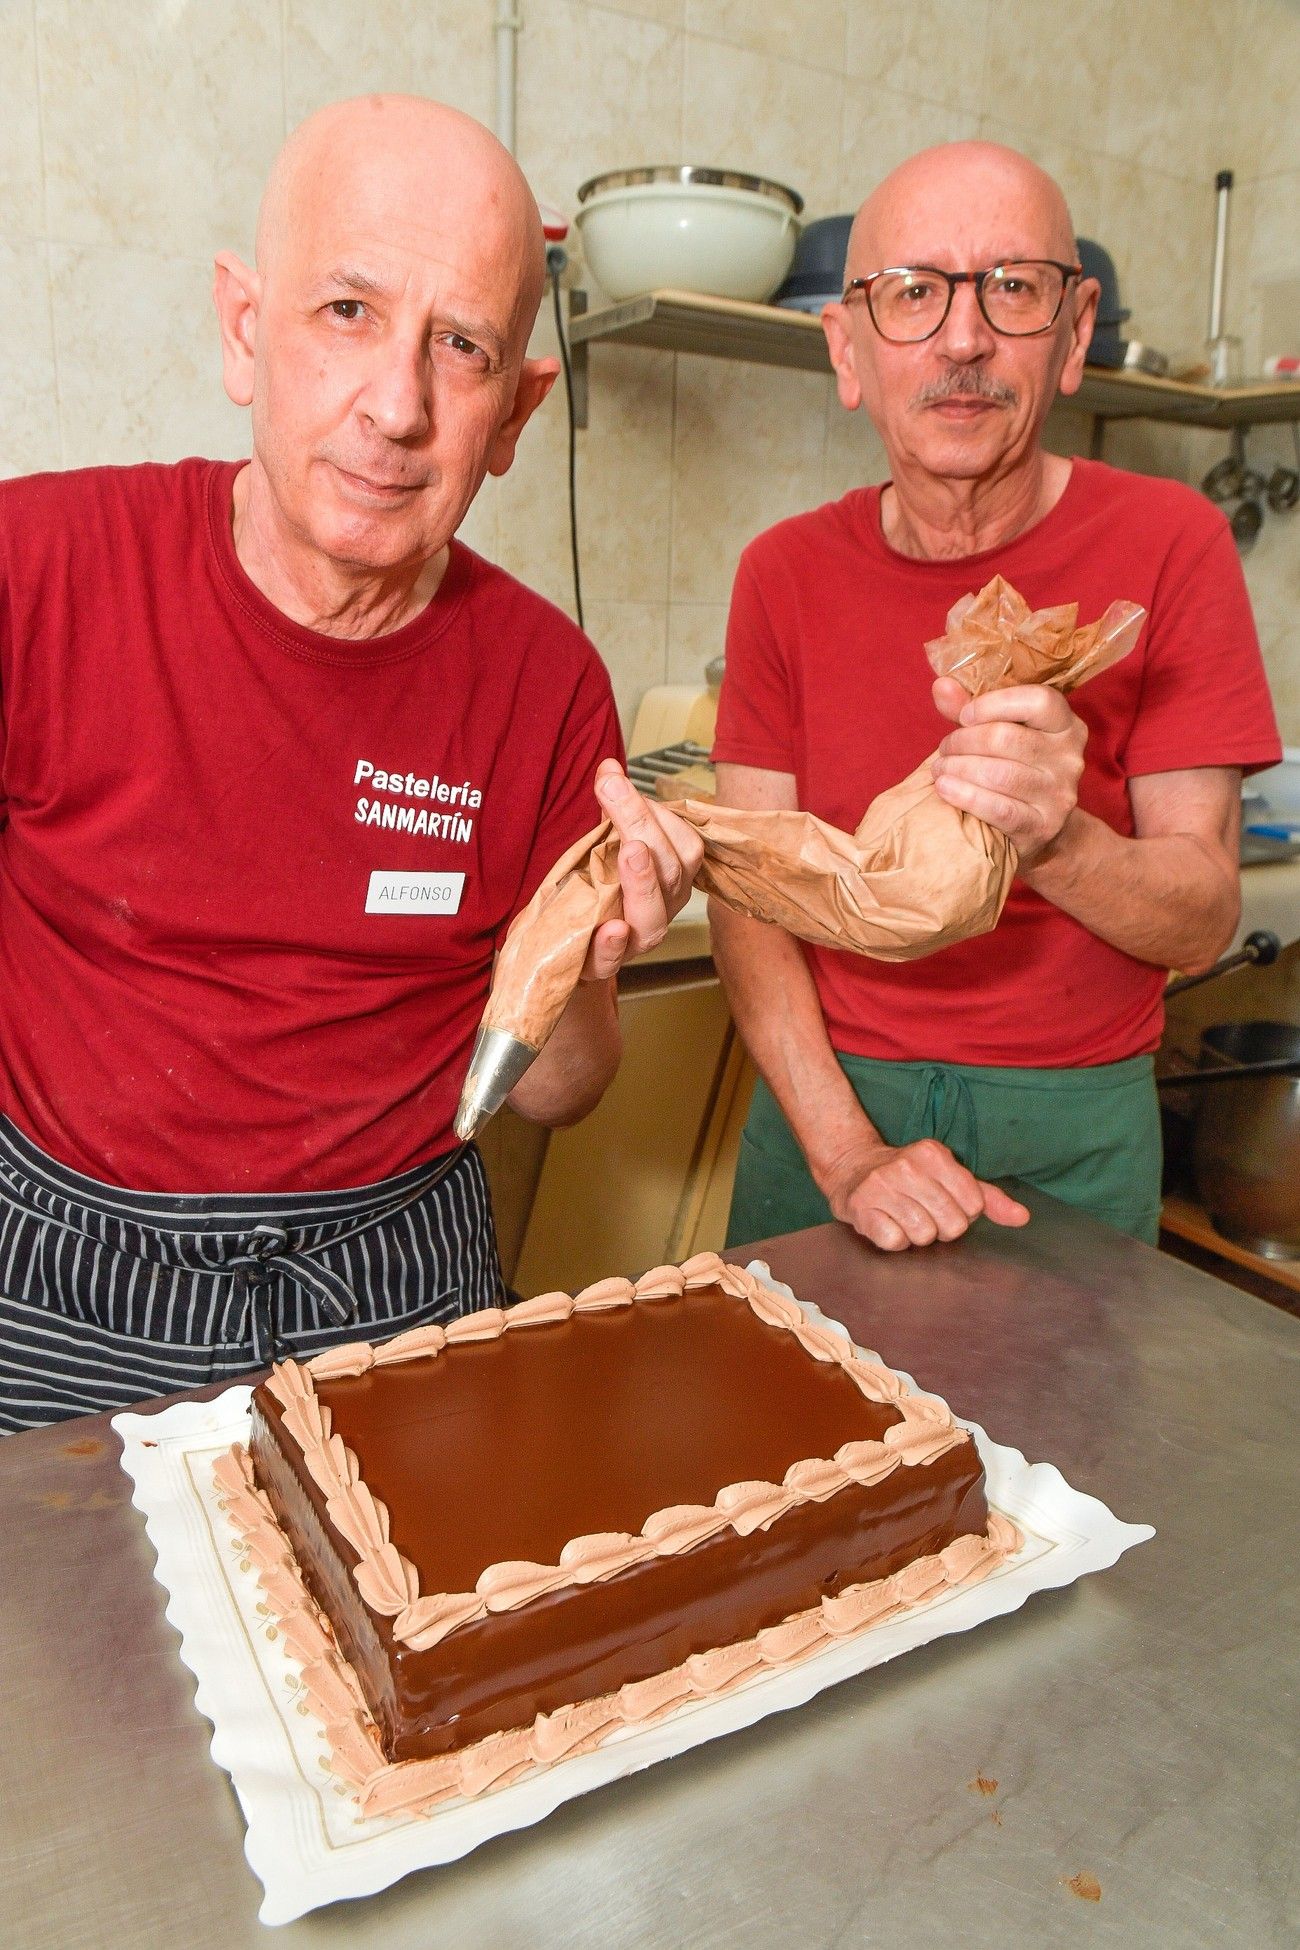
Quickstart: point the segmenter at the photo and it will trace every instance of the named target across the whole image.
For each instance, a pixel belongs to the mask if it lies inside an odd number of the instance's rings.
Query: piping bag
[[[939,798],[927,761],[872,802],[854,833],[846,834],[807,812],[738,810],[693,797],[672,803],[672,811],[701,834],[705,854],[694,884],[736,911],[779,926],[803,940],[892,962],[917,958],[994,928],[1018,865],[1015,847],[1007,836]],[[455,1121],[456,1137],[466,1141],[499,1108],[541,1050],[576,988],[593,931],[622,913],[617,834],[606,820],[565,852],[512,923],[503,944]],[[1078,628],[1076,603],[1036,611],[1000,576],[976,594],[965,596],[949,611],[945,635],[924,645],[934,672],[957,678],[972,697],[1015,684],[1043,684],[1067,692],[1127,654],[1136,642],[1146,612],[1134,603],[1116,602],[1093,624]]]

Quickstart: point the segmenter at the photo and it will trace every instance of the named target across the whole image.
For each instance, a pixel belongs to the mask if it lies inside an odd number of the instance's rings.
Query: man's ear
[[[497,433],[489,451],[488,472],[494,476],[504,475],[513,463],[518,440],[528,420],[547,397],[561,369],[559,360],[554,357],[524,359],[522,364],[514,398],[508,417]]]
[[[850,324],[846,309],[842,303],[834,302],[825,306],[820,315],[821,324],[826,338],[841,404],[849,411],[855,411],[862,403],[862,389],[854,364]]]
[[[252,403],[254,383],[254,356],[257,314],[261,299],[261,281],[257,273],[245,265],[233,252],[222,252],[216,257],[214,265],[213,300],[220,327],[224,387],[231,401],[238,406],[247,407]]]
[[[1082,279],[1078,285],[1075,300],[1074,318],[1070,334],[1069,348],[1059,383],[1059,392],[1068,396],[1077,392],[1084,376],[1086,354],[1092,338],[1101,290],[1100,283],[1094,279]]]

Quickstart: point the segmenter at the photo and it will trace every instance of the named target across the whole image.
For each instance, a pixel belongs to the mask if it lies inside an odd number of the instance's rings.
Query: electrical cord
[[[552,288],[555,322],[564,379],[568,422],[568,486],[570,534],[574,596],[577,620],[580,628],[585,628],[581,583],[576,498],[576,423],[570,354],[562,316],[560,276],[560,266],[550,262],[548,253],[548,266]]]

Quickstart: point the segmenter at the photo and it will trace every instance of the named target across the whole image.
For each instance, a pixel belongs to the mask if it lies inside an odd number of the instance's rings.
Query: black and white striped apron
[[[120,1190],[79,1174],[52,1159],[0,1117],[0,1433],[8,1433],[248,1373],[286,1351],[305,1357],[352,1337],[382,1340],[417,1324],[448,1319],[501,1300],[502,1286],[488,1190],[480,1156],[471,1145],[371,1186],[311,1194],[168,1195]]]

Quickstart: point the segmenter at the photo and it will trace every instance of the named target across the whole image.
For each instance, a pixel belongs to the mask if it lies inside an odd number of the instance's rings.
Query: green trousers
[[[928,1137],[940,1140],[980,1179],[1018,1178],[1150,1244],[1157,1242],[1162,1154],[1159,1110],[1150,1055],[1097,1067],[1062,1070],[995,1068],[915,1062],[887,1062],[840,1054],[837,1058],[864,1109],[887,1143],[899,1147]],[[775,1100],[759,1078],[742,1138],[728,1229],[728,1246],[827,1222],[832,1215]]]

